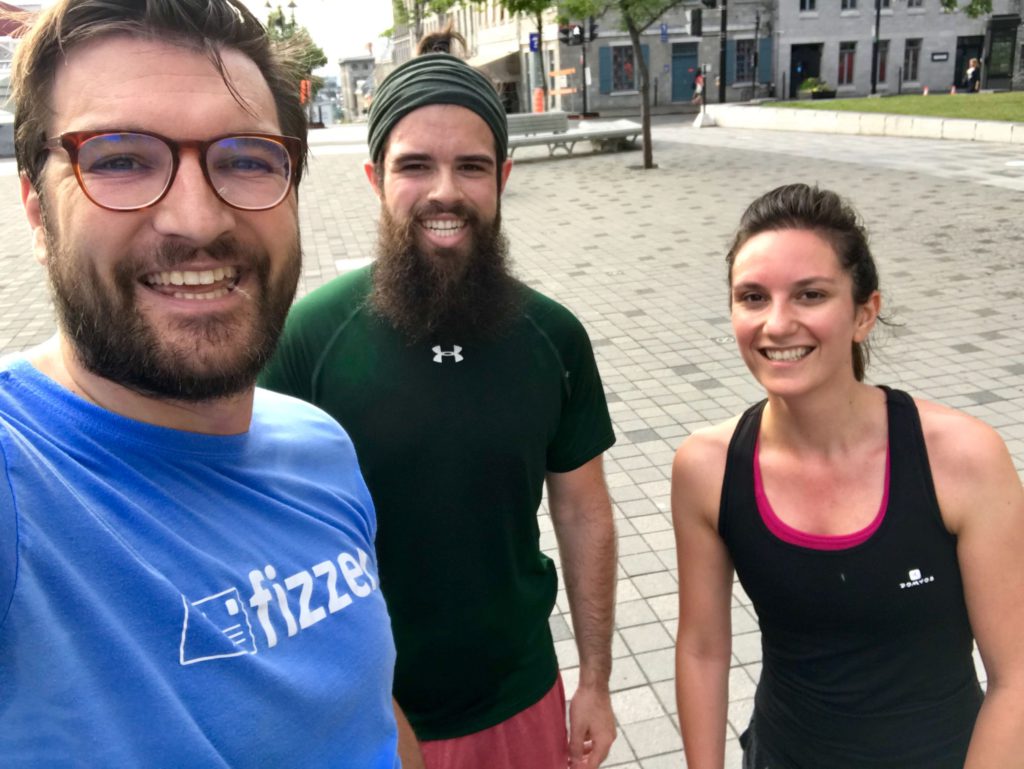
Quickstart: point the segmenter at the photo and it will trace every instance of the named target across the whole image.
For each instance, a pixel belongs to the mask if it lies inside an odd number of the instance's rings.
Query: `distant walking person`
[[[964,84],[965,88],[968,93],[976,93],[980,91],[981,79],[981,67],[979,59],[972,57],[969,61],[969,65],[966,71]]]
[[[956,410],[864,382],[867,340],[880,311],[877,271],[856,212],[834,193],[798,184],[776,189],[750,204],[728,256],[732,324],[742,357],[767,397],[729,422],[695,432],[677,451],[672,474],[672,507],[678,547],[680,614],[677,647],[677,691],[684,748],[689,769],[723,769],[727,712],[734,569],[754,606],[762,634],[763,665],[749,727],[742,737],[745,769],[971,769],[1024,766],[1024,600],[1024,493],[1007,448],[992,427]],[[988,674],[988,692],[983,696],[971,656],[975,638]]]

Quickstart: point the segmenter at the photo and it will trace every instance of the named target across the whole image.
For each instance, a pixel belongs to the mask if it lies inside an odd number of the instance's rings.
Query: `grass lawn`
[[[923,95],[906,95],[875,98],[862,98],[782,101],[772,102],[766,106],[791,108],[880,113],[1019,122],[1024,122],[1024,92],[999,93]]]

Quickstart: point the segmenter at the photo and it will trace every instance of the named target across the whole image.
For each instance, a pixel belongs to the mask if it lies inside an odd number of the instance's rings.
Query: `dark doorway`
[[[988,24],[988,39],[987,52],[982,70],[982,87],[989,89],[1006,89],[1010,87],[1014,66],[1014,58],[1017,40],[1017,31],[1021,20],[1019,15],[995,15],[990,18]]]
[[[973,58],[982,59],[984,43],[984,36],[963,36],[957,38],[957,43],[955,67],[951,81],[959,89],[966,87],[966,74],[969,60]]]
[[[813,44],[791,45],[791,55],[789,97],[794,98],[802,82],[809,77],[820,78],[822,48],[824,44],[817,43]]]
[[[698,61],[698,43],[673,43],[672,48],[672,82],[671,95],[672,101],[689,101],[693,98],[694,88],[693,83],[697,73]]]

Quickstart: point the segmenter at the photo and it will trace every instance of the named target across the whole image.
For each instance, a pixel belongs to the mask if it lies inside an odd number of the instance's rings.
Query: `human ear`
[[[502,164],[499,177],[499,194],[503,193],[511,171],[513,162],[511,158],[507,158]]]
[[[866,302],[857,307],[856,314],[856,326],[854,337],[854,342],[862,342],[867,338],[874,326],[879,316],[881,304],[881,297],[880,292],[876,290],[869,297]]]
[[[383,179],[378,175],[377,170],[378,166],[371,160],[364,162],[364,172],[375,194],[379,199],[383,199]]]
[[[41,206],[40,195],[24,171],[20,175],[21,196],[23,205],[32,233],[32,247],[34,256],[39,263],[45,266],[48,258]]]

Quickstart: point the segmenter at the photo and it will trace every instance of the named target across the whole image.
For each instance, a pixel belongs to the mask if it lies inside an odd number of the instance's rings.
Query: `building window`
[[[735,82],[747,82],[753,80],[753,72],[755,45],[754,39],[742,39],[736,41]]]
[[[612,46],[612,91],[630,91],[635,90],[634,68],[634,55],[632,46]]]
[[[851,85],[853,82],[856,42],[840,42],[837,83],[840,85]]]
[[[887,79],[887,63],[889,48],[889,40],[880,40],[878,43],[877,83],[884,83]]]
[[[857,6],[857,0],[841,0],[841,10],[847,11],[848,10],[856,10]]]
[[[922,41],[921,39],[907,39],[905,45],[903,71],[904,69],[904,80],[909,81],[917,81]]]
[[[799,10],[802,12],[816,11],[816,0],[800,0]]]
[[[890,9],[891,7],[891,0],[881,0],[881,8],[884,9]]]
[[[907,8],[919,8],[923,7],[923,0],[907,0]]]

